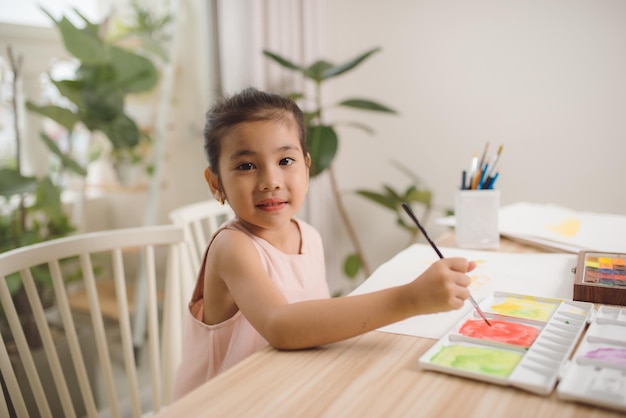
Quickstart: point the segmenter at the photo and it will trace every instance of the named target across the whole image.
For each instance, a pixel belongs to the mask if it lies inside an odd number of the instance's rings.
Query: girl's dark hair
[[[304,155],[307,155],[306,138],[306,133],[302,111],[293,100],[279,95],[260,91],[254,88],[248,88],[230,97],[222,97],[206,114],[206,120],[204,132],[204,147],[207,160],[211,169],[215,174],[219,174],[218,162],[221,149],[221,141],[237,125],[245,122],[264,121],[278,121],[283,120],[288,121],[288,115],[292,115],[297,124],[299,134],[300,144]]]

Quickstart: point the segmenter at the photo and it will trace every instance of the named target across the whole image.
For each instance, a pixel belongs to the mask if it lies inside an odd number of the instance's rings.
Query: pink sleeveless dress
[[[180,398],[213,377],[221,373],[262,348],[268,346],[268,342],[256,331],[240,311],[222,323],[209,325],[202,322],[203,308],[204,269],[206,264],[203,262],[192,297],[183,319],[183,338],[182,361],[177,374],[173,392],[173,400]],[[293,255],[283,253],[264,240],[252,234],[235,218],[222,226],[213,236],[207,250],[216,235],[225,229],[233,229],[242,231],[250,237],[258,251],[263,265],[273,281],[282,292],[290,303],[330,297],[326,280],[323,247],[319,233],[310,225],[303,221],[295,219],[301,232],[302,242],[301,254]]]

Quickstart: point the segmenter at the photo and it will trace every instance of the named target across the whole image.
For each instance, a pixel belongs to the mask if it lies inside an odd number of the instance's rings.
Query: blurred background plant
[[[22,117],[20,104],[22,100],[19,93],[20,72],[22,65],[22,58],[15,56],[9,45],[7,52],[10,68],[2,73],[3,84],[10,86],[8,97],[2,98],[10,102],[15,146],[15,157],[3,162],[0,172],[0,253],[27,245],[65,236],[71,234],[75,229],[71,222],[61,199],[61,187],[53,183],[50,176],[36,177],[24,175],[21,163],[21,130],[20,121]],[[28,339],[34,348],[40,343],[38,333],[21,280],[17,274],[6,278],[6,282],[16,305]],[[51,283],[47,269],[43,269],[33,276],[44,301],[50,301]],[[3,335],[7,335],[4,321],[0,314],[0,329]]]
[[[111,18],[99,24],[92,23],[74,9],[84,26],[79,28],[64,17],[57,21],[47,12],[59,31],[66,49],[73,57],[69,65],[60,66],[61,71],[43,77],[44,85],[53,89],[55,94],[43,94],[46,104],[36,104],[32,101],[25,101],[20,90],[22,58],[15,55],[10,46],[7,50],[8,62],[0,66],[0,92],[6,119],[12,119],[1,132],[14,144],[7,148],[14,150],[13,155],[3,155],[0,170],[0,252],[66,236],[76,231],[78,227],[70,215],[77,205],[76,199],[70,205],[63,201],[68,175],[84,178],[87,174],[87,164],[106,155],[97,141],[108,141],[112,158],[120,160],[142,160],[150,146],[148,132],[144,131],[126,111],[127,99],[132,96],[150,93],[159,81],[158,69],[153,60],[158,63],[167,59],[163,43],[169,38],[162,32],[170,20],[170,16],[158,18],[138,3],[134,3],[134,13],[126,17],[124,22]],[[29,176],[23,166],[24,109],[41,115],[44,128],[39,137],[50,151],[52,169],[45,175]],[[26,332],[34,348],[39,342],[38,334],[20,278],[16,275],[7,277],[7,283],[25,326]],[[43,299],[52,291],[47,269],[42,269],[33,275]],[[107,35],[108,22],[117,22],[111,36]],[[0,306],[0,330],[5,326]]]
[[[44,131],[40,135],[52,153],[58,157],[62,169],[84,177],[87,173],[87,164],[108,154],[123,183],[124,170],[130,165],[145,163],[146,170],[150,172],[149,160],[151,147],[150,127],[136,122],[142,115],[132,116],[128,104],[129,98],[153,92],[159,81],[158,62],[167,58],[163,43],[169,39],[165,29],[171,18],[168,14],[159,18],[135,1],[133,5],[133,16],[124,18],[110,17],[99,23],[92,23],[77,10],[73,11],[84,24],[80,28],[65,16],[56,21],[52,15],[45,11],[58,29],[66,49],[72,57],[73,67],[60,79],[49,73],[49,83],[55,88],[42,105],[29,100],[26,104],[27,109],[53,121],[67,132],[68,141],[63,144]],[[87,135],[87,146],[77,146],[73,138]],[[149,106],[154,107],[154,100],[149,100]]]

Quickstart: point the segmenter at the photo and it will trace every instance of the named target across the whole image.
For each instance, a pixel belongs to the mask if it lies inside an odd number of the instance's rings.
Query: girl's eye
[[[292,158],[290,157],[286,157],[282,159],[281,159],[279,163],[279,165],[290,165],[294,163],[296,161]]]
[[[254,165],[251,163],[242,163],[236,167],[236,169],[242,171],[246,171],[254,169]]]

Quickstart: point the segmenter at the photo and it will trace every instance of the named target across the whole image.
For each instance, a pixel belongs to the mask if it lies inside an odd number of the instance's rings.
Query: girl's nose
[[[259,187],[260,191],[278,190],[282,188],[282,174],[279,169],[275,168],[271,168],[262,170],[259,181]]]

